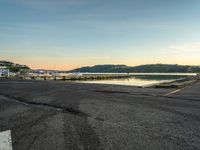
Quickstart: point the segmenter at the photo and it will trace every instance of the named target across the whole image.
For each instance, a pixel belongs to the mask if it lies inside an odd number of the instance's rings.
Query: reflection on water
[[[135,75],[134,77],[138,79],[149,80],[176,80],[181,78],[188,77],[185,75],[180,75],[182,76],[178,75]]]
[[[95,80],[83,81],[79,81],[77,82],[85,83],[89,83],[106,84],[123,85],[124,85],[141,86],[155,84],[159,83],[172,81],[186,77],[187,76],[180,75],[182,76],[176,75],[152,75],[154,76],[150,75],[137,75],[133,76],[129,78],[114,79],[102,80]]]

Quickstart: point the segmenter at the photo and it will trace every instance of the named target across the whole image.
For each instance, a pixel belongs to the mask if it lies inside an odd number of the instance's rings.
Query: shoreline
[[[118,84],[114,84],[98,83],[92,83],[82,82],[79,80],[48,80],[41,80],[27,79],[23,79],[17,78],[19,79],[11,78],[0,78],[0,80],[6,80],[29,81],[39,81],[37,82],[45,81],[56,82],[67,83],[84,84],[102,85],[119,86],[135,87],[138,88],[179,88],[195,83],[195,82],[200,80],[200,78],[197,76],[189,76],[185,77],[166,82],[165,81],[157,83],[155,83],[144,85],[139,86],[139,85]],[[87,81],[101,81],[97,79],[98,80],[84,80]]]

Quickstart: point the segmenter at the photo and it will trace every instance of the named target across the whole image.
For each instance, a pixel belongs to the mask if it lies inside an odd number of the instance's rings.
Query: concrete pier
[[[128,74],[84,74],[82,75],[64,75],[66,76],[60,75],[56,75],[48,76],[44,75],[36,76],[24,77],[24,79],[28,78],[30,79],[39,80],[43,79],[41,80],[98,80],[113,79],[128,78],[132,76]]]

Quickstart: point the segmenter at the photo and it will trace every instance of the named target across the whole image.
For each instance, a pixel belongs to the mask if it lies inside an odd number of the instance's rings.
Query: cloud
[[[182,44],[170,45],[169,48],[175,50],[180,51],[191,52],[195,52],[199,51],[200,53],[200,42],[197,42],[193,43],[186,43]]]

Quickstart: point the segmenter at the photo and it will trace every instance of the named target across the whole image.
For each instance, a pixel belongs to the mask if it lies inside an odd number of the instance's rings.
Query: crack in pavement
[[[54,105],[49,104],[45,103],[31,102],[29,102],[22,98],[14,97],[16,96],[11,96],[7,94],[4,94],[0,93],[0,95],[6,98],[9,98],[3,101],[7,101],[14,102],[27,106],[30,106],[40,108],[46,109],[45,108],[48,110],[55,110],[60,112],[69,113],[80,116],[84,116],[88,117],[88,114],[85,113],[78,110],[74,109],[70,107],[65,107]]]
[[[106,121],[103,118],[97,117],[94,118],[92,115],[88,114],[70,107],[64,107],[60,106],[52,105],[45,103],[29,102],[28,103],[25,99],[19,98],[5,94],[0,93],[0,96],[4,97],[6,99],[2,101],[8,101],[17,103],[23,105],[30,107],[40,108],[50,110],[57,111],[63,113],[68,113],[82,117],[85,117],[90,118],[97,121],[102,122]]]

